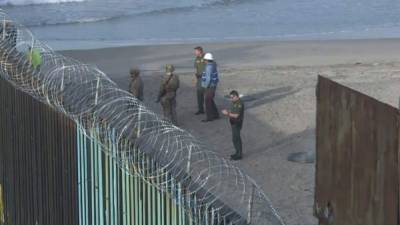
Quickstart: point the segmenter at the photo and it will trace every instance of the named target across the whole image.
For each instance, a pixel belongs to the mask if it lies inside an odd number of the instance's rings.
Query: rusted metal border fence
[[[160,224],[173,225],[196,224],[225,224],[222,218],[218,218],[216,214],[210,212],[210,218],[204,218],[205,212],[194,212],[194,216],[187,215],[182,205],[189,204],[194,204],[195,198],[188,199],[180,195],[181,187],[178,182],[171,183],[178,194],[168,193],[156,189],[152,182],[159,182],[163,180],[174,181],[170,178],[156,177],[154,181],[147,181],[139,176],[135,177],[127,173],[118,166],[113,156],[106,155],[100,150],[101,146],[94,139],[90,139],[84,134],[84,130],[78,126],[74,122],[23,92],[17,90],[6,81],[0,78],[0,127],[0,183],[2,187],[5,199],[1,204],[4,208],[4,221],[0,220],[0,224],[15,225],[51,225],[56,224],[63,225],[142,224]],[[110,140],[110,147],[117,152],[117,143]],[[146,163],[137,167],[155,165],[155,163]],[[96,131],[89,135],[95,137]]]
[[[6,81],[0,78],[0,182],[3,191],[4,219],[4,224],[10,225],[49,224],[77,224],[77,195],[76,146],[76,127],[75,123],[46,105],[37,101],[30,96],[17,90]]]
[[[84,130],[78,126],[71,120],[28,95],[16,89],[6,81],[0,78],[0,160],[0,183],[4,196],[0,215],[4,214],[4,221],[0,218],[0,225],[24,225],[28,224],[41,225],[51,225],[56,224],[63,225],[102,225],[109,224],[113,225],[144,224],[175,225],[198,224],[229,224],[210,208],[204,207],[203,212],[186,213],[184,205],[196,204],[196,197],[189,198],[180,194],[183,190],[180,183],[172,178],[166,173],[161,174],[152,180],[145,180],[139,176],[132,176],[118,166],[113,155],[106,155],[101,150],[101,145],[96,142],[96,131],[90,134],[91,138],[87,137]],[[157,189],[153,182],[171,182],[171,190],[177,193],[169,193]],[[144,171],[150,170],[140,167],[157,166],[149,157],[146,163],[137,166]],[[110,139],[110,147],[117,155],[118,144]],[[132,157],[144,157],[139,154]]]
[[[120,168],[115,161],[115,155],[104,154],[101,149],[102,145],[96,142],[96,130],[88,134],[73,121],[46,105],[36,100],[30,96],[16,89],[8,82],[0,78],[0,163],[0,181],[1,189],[4,199],[0,198],[0,225],[24,225],[28,224],[41,225],[51,225],[56,224],[63,225],[112,225],[155,224],[160,225],[231,224],[227,218],[222,218],[212,206],[205,206],[197,211],[189,212],[185,210],[191,205],[201,204],[201,200],[194,195],[188,196],[184,194],[184,186],[166,171],[149,180],[145,180],[142,176],[133,176]],[[156,171],[157,163],[149,158],[140,160],[144,163],[136,165],[140,171]],[[111,138],[115,136],[110,133],[109,148],[117,153],[119,143]],[[156,184],[168,181],[171,191],[159,190]],[[137,152],[137,155],[125,158],[145,157],[138,152],[131,150],[130,153]],[[236,213],[232,211],[232,217]]]
[[[395,108],[354,90],[320,76],[318,80],[317,97],[317,127],[316,134],[317,140],[315,206],[315,212],[320,224],[350,225],[399,225],[399,134],[399,111]]]

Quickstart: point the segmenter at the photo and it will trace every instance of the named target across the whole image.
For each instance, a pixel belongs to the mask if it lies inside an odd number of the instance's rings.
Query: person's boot
[[[233,160],[234,160],[238,157],[237,154],[232,154],[231,156],[230,154],[230,159]]]
[[[231,160],[238,160],[242,159],[242,156],[235,154],[233,155],[231,155]]]

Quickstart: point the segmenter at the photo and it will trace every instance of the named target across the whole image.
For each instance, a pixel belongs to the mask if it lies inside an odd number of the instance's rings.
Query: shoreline
[[[400,37],[372,37],[345,37],[309,38],[311,37],[300,38],[292,37],[294,38],[276,37],[269,38],[267,37],[244,37],[219,39],[207,38],[179,39],[170,39],[166,40],[160,39],[148,40],[150,39],[142,40],[126,40],[122,41],[100,40],[57,40],[41,41],[57,51],[91,50],[94,50],[116,48],[137,47],[167,46],[165,45],[196,45],[229,44],[233,44],[244,43],[242,44],[255,43],[260,44],[262,43],[267,44],[280,43],[278,44],[293,43],[298,43],[323,42],[327,43],[332,42],[355,42],[359,41],[363,42],[368,41],[373,41],[377,42],[386,41],[400,41]],[[68,47],[66,43],[74,43],[82,47]],[[55,46],[63,46],[62,48],[58,48]],[[50,43],[57,43],[54,45]]]
[[[274,41],[237,41],[221,42],[199,43],[181,43],[149,45],[135,45],[112,47],[89,49],[83,49],[61,50],[59,52],[76,58],[86,63],[97,62],[97,59],[107,60],[102,55],[113,55],[113,61],[124,62],[124,65],[137,65],[146,70],[156,70],[160,68],[162,64],[171,63],[187,71],[192,69],[193,47],[200,45],[204,47],[205,51],[213,53],[220,67],[225,69],[258,67],[263,68],[273,66],[316,66],[346,64],[356,63],[387,62],[398,61],[400,53],[400,38],[388,38],[386,39],[357,39],[335,40],[304,40],[290,41],[286,40]],[[86,60],[90,54],[90,59],[96,58],[96,61]],[[157,60],[162,56],[164,60]]]

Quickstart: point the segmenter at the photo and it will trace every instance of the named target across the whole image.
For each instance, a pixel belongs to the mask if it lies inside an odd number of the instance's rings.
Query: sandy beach
[[[143,71],[143,78],[145,86],[145,104],[154,111],[161,112],[161,106],[155,103],[163,66],[167,63],[173,63],[181,80],[181,87],[178,93],[178,119],[179,125],[193,134],[217,152],[220,156],[228,158],[233,152],[230,127],[226,117],[210,123],[201,123],[202,116],[195,116],[196,106],[195,89],[193,83],[193,46],[202,45],[206,51],[213,53],[219,66],[221,83],[217,91],[216,101],[220,111],[230,104],[225,96],[234,88],[244,95],[246,109],[244,126],[242,132],[244,151],[244,159],[235,163],[254,179],[262,187],[287,225],[301,224],[306,225],[317,224],[317,220],[313,217],[314,181],[315,163],[297,163],[286,160],[289,155],[298,152],[315,152],[315,114],[316,110],[315,89],[318,73],[368,94],[397,108],[400,91],[400,39],[382,39],[376,40],[295,41],[271,41],[194,44],[137,46],[90,50],[62,51],[62,54],[72,57],[86,63],[95,64],[124,89],[128,88],[129,79],[128,72],[130,67],[139,66]]]

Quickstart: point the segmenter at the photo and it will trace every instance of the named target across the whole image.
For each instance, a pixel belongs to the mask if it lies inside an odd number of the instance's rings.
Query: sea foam
[[[14,6],[26,5],[45,4],[63,3],[70,2],[82,2],[86,0],[0,0],[0,6],[3,5],[16,5]]]

